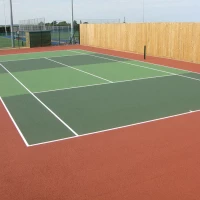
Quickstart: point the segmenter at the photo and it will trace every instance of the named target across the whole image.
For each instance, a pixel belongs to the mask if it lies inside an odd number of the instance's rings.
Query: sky
[[[200,22],[200,0],[79,0],[74,0],[74,16],[75,20],[86,19],[120,19],[122,22],[125,16],[126,22],[143,22],[143,1],[144,1],[144,21],[147,22]],[[36,18],[43,18],[44,16],[46,22],[52,22],[53,20],[62,21],[66,21],[70,22],[71,12],[71,0],[13,0],[13,8],[14,24],[18,24],[20,20],[24,20]],[[6,24],[10,23],[9,0],[0,0],[0,25],[3,25],[5,22],[5,17],[6,15]],[[5,16],[4,14],[4,4],[5,5]]]

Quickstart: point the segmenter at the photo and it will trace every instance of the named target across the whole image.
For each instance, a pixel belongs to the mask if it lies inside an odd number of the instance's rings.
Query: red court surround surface
[[[0,199],[5,200],[115,200],[200,200],[200,130],[200,112],[192,113],[186,115],[116,130],[49,144],[27,148],[24,144],[3,106],[0,101]],[[191,64],[191,70],[196,71],[195,64]],[[182,66],[190,66],[190,62],[186,64]],[[37,48],[40,52],[45,49]],[[122,52],[114,52],[118,54]]]

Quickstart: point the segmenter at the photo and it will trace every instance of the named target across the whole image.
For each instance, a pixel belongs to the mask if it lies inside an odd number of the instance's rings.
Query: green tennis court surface
[[[19,131],[27,146],[33,145],[80,136],[87,134],[94,133],[125,126],[198,110],[200,109],[200,74],[177,69],[150,64],[102,54],[79,50],[62,51],[34,53],[15,55],[0,56],[0,94],[2,101],[6,106],[17,126]]]

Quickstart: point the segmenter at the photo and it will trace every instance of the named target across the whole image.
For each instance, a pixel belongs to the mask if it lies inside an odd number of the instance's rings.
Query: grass
[[[4,35],[0,35],[0,48],[11,48],[12,47],[11,44],[11,38],[4,37],[6,36]],[[15,40],[15,47],[21,47],[26,45],[24,41],[22,44],[22,41]]]

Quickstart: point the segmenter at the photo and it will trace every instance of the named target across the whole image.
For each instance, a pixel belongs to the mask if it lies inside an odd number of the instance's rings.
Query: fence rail
[[[117,50],[126,51],[142,54],[145,46],[147,51],[147,55],[170,58],[180,60],[192,62],[196,63],[200,63],[200,58],[199,54],[200,50],[200,23],[138,23],[134,24],[80,24],[80,40],[82,45],[86,45]]]

